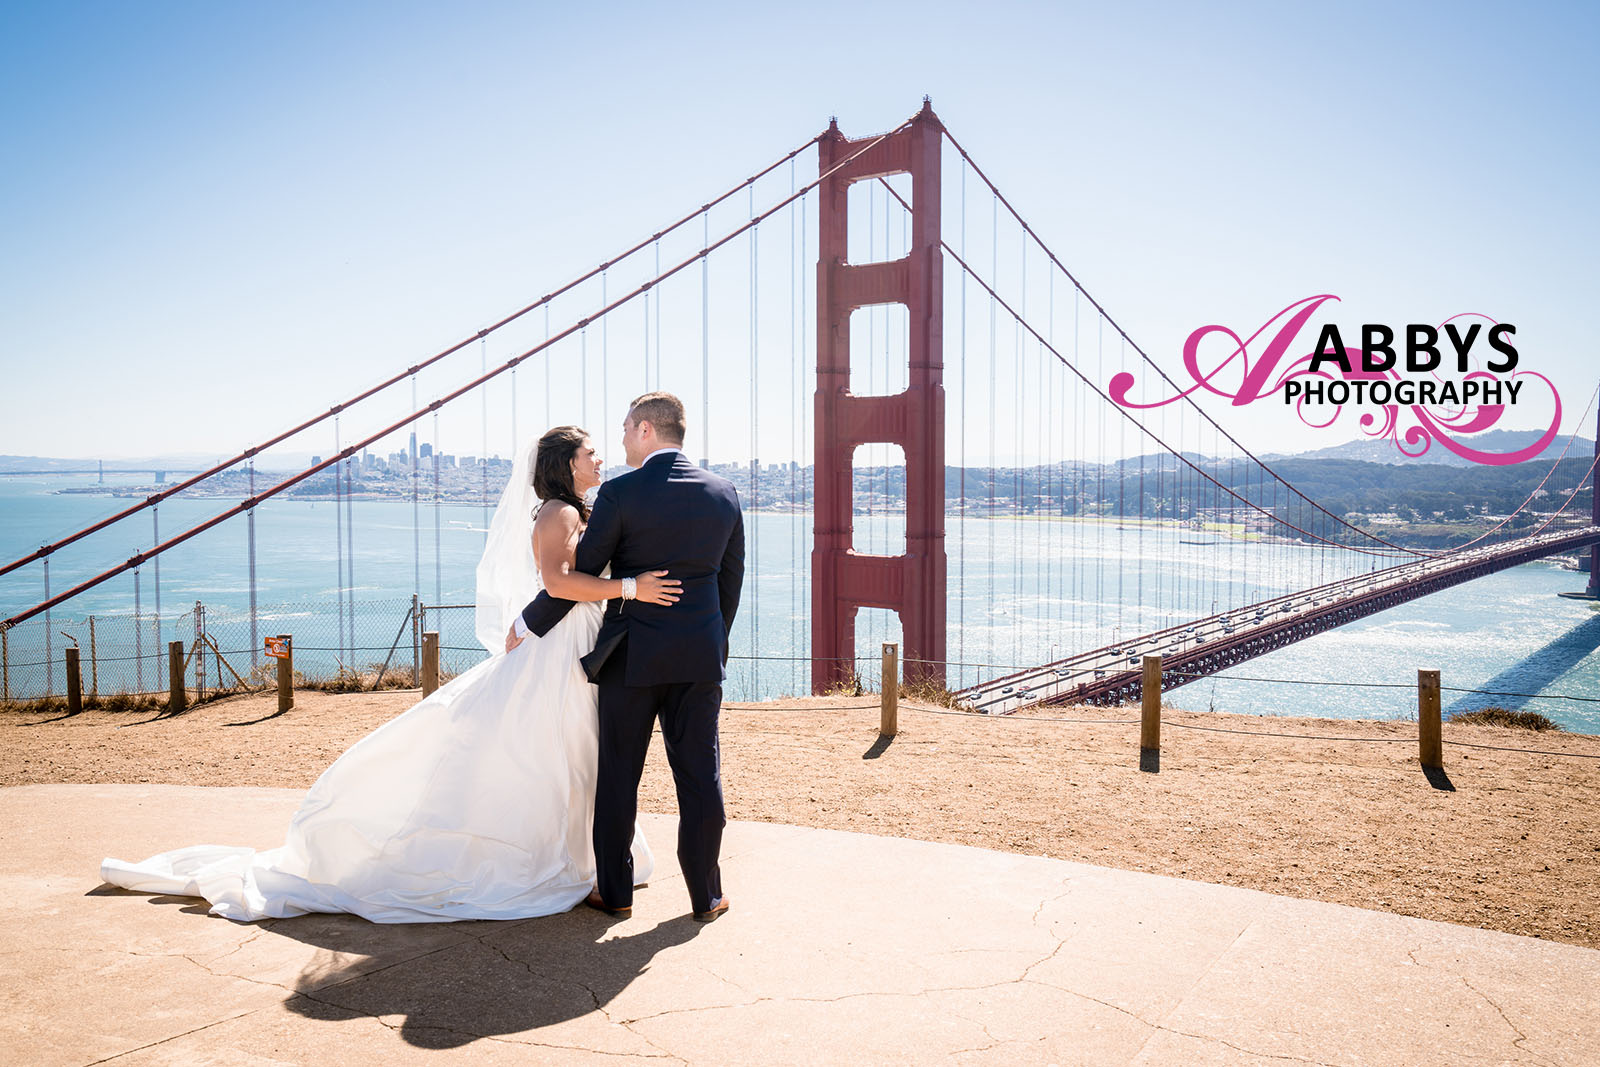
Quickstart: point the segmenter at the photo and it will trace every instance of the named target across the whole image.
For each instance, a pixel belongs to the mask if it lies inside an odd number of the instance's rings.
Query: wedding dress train
[[[321,775],[292,819],[284,846],[269,851],[203,844],[160,854],[137,864],[106,858],[100,874],[108,883],[143,892],[204,897],[214,914],[241,921],[323,912],[352,913],[383,923],[522,918],[566,911],[586,896],[595,875],[591,837],[598,740],[596,691],[584,675],[578,659],[592,648],[604,604],[580,603],[543,638],[531,637],[510,653],[493,655],[357,743]],[[655,863],[641,831],[636,830],[633,846],[635,879],[647,881]]]

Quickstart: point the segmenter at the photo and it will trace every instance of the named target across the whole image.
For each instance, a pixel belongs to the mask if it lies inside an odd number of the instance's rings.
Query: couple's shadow
[[[415,924],[374,924],[350,915],[312,915],[258,923],[271,936],[295,940],[318,950],[295,980],[285,1008],[314,1021],[343,1022],[359,1016],[377,1017],[389,1025],[401,1017],[398,1031],[407,1044],[426,1049],[453,1049],[483,1038],[518,1034],[575,1020],[605,1008],[644,971],[661,951],[691,940],[703,927],[685,914],[636,933],[612,930],[618,922],[580,905],[572,911],[539,919]],[[185,904],[184,910],[205,914],[205,906],[187,898],[157,897],[155,901]]]

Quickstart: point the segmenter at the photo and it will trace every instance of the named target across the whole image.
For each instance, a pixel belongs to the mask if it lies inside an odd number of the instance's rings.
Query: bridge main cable
[[[816,144],[822,138],[819,134],[699,208],[630,248],[533,302],[392,377],[268,440],[89,526],[0,567],[0,577],[32,562],[44,559],[61,549],[159,503],[271,448],[416,374],[510,324],[608,270],[737,194]]]
[[[1024,219],[955,137],[944,127],[944,135],[1021,227],[1024,233],[1038,244],[1050,260],[1068,279],[1096,310],[1157,374],[1179,394],[1184,394],[1166,373],[1093,297]],[[1435,554],[1401,546],[1353,525],[1330,511],[1295,487],[1238,441],[1197,404],[1185,396],[1185,400],[1195,412],[1252,461],[1287,489],[1343,527],[1394,550],[1414,557],[1435,558]],[[1351,547],[1327,541],[1342,548]]]
[[[150,560],[229,519],[246,512],[330,466],[334,466],[380,440],[479,387],[631,301],[715,251],[821,185],[828,178],[912,123],[909,119],[896,128],[872,139],[807,185],[689,257],[597,311],[506,362],[375,433],[257,495],[141,553],[137,553],[124,562],[18,614],[0,622],[0,633],[17,625]]]
[[[1493,527],[1471,540],[1451,550],[1457,552],[1464,550],[1487,539],[1507,525],[1539,496],[1550,479],[1554,476],[1581,432],[1582,427],[1600,395],[1600,386],[1597,386],[1565,445],[1545,475],[1517,508]],[[1589,470],[1578,482],[1565,504],[1539,527],[1540,531],[1561,513],[1582,488],[1582,482],[1593,472],[1595,464],[1591,463]],[[1600,446],[1597,446],[1596,460],[1600,462]]]
[[[1090,390],[1117,409],[1145,435],[1222,492],[1273,521],[1330,546],[1364,554],[1389,557],[1393,554],[1383,550],[1341,544],[1302,528],[1282,518],[1226,485],[1194,463],[1178,449],[1174,448],[1120,405],[1115,405],[1101,388],[1073,364],[962,258],[947,241],[940,241],[944,251],[1001,307],[1063,365],[1073,372]],[[880,178],[879,180],[900,203],[909,210],[909,206],[896,191]],[[1392,546],[1409,555],[1424,555],[1398,546]],[[1298,490],[1292,490],[1306,500],[1316,504]],[[1366,534],[1357,527],[1344,523],[1350,529]]]

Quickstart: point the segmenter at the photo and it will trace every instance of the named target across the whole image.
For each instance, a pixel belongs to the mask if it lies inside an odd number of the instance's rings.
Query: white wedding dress
[[[100,876],[108,883],[138,891],[206,898],[214,914],[241,921],[324,912],[352,913],[382,923],[524,918],[566,911],[585,897],[595,877],[592,835],[598,740],[597,691],[584,674],[578,658],[592,649],[604,603],[578,603],[544,638],[530,637],[511,652],[494,654],[351,747],[313,785],[290,824],[285,845],[268,851],[205,844],[162,853],[138,863],[104,859]],[[505,635],[511,613],[530,598],[528,584],[537,581],[528,540],[520,461],[495,522],[479,573],[479,637],[486,644]],[[633,848],[634,878],[642,884],[655,864],[641,831],[636,830]]]

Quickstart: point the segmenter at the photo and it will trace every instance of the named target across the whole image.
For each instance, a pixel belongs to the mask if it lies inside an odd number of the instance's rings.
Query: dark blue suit
[[[717,726],[730,630],[739,604],[744,568],[744,538],[741,507],[733,485],[676,453],[656,456],[638,469],[603,483],[575,556],[576,570],[598,576],[609,563],[614,579],[662,569],[683,584],[679,602],[665,607],[617,599],[610,601],[592,653],[582,661],[589,678],[599,684],[599,760],[594,831],[598,889],[606,903],[617,908],[632,903],[631,849],[639,782],[654,722],[659,718],[680,806],[678,856],[695,911],[706,911],[722,893],[718,860],[724,818]],[[522,614],[532,633],[543,637],[573,604],[542,593]]]

